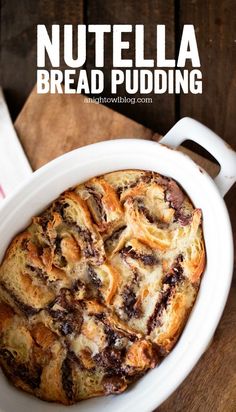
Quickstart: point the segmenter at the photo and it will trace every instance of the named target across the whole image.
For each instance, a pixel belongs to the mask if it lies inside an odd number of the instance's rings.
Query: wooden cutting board
[[[35,88],[34,88],[15,123],[16,130],[33,169],[37,169],[51,160],[69,151],[85,145],[101,141],[122,138],[140,138],[158,141],[161,137],[161,135],[122,115],[102,105],[94,103],[85,103],[86,99],[81,95],[52,94],[38,95]],[[213,176],[216,174],[217,169],[216,165],[201,157],[185,149],[180,149],[191,154],[192,157]]]
[[[37,95],[36,88],[34,88],[15,123],[16,130],[33,169],[35,170],[58,156],[73,149],[89,144],[104,140],[129,137],[156,140],[160,140],[160,135],[104,106],[93,103],[85,103],[84,96],[76,95]],[[235,288],[232,288],[224,314],[211,345],[192,372],[176,392],[162,405],[158,408],[158,412],[236,412],[236,372],[235,368],[236,360],[235,348],[236,344],[236,337],[234,331],[236,316]],[[207,160],[184,149],[180,149],[188,152],[193,158],[213,176],[217,174],[217,166]]]

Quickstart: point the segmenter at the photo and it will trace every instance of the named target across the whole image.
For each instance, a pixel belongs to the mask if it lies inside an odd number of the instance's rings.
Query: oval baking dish
[[[182,186],[196,207],[201,208],[203,213],[203,226],[207,257],[207,264],[197,299],[186,326],[178,343],[165,360],[122,395],[90,399],[70,408],[70,410],[91,411],[124,411],[134,410],[142,412],[150,411],[159,405],[170,395],[189,373],[209,344],[221,315],[226,301],[231,281],[233,262],[233,246],[231,228],[227,210],[222,197],[236,180],[236,155],[218,136],[199,123],[187,117],[178,122],[162,140],[163,145],[155,142],[131,139],[109,141],[88,146],[71,152],[51,162],[39,170],[0,206],[0,229],[1,233],[0,260],[13,236],[30,223],[31,216],[39,213],[54,199],[67,188],[96,176],[116,170],[133,169],[151,170],[173,178]],[[66,411],[67,407],[55,404],[46,404],[39,400],[14,389],[0,373],[0,412],[10,412],[32,410],[39,412],[43,407],[46,412],[57,410]],[[164,145],[177,146],[186,139],[192,139],[206,148],[217,159],[221,166],[220,173],[214,181],[187,156]]]

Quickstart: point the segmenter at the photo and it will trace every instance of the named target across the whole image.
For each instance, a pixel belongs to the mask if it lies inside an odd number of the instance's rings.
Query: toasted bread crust
[[[94,178],[64,193],[49,206],[41,215],[34,217],[31,224],[25,231],[14,238],[7,251],[0,267],[0,366],[15,386],[44,400],[58,402],[68,405],[91,397],[123,392],[129,385],[160,362],[161,358],[170,352],[179,337],[194,303],[205,264],[205,252],[201,221],[202,214],[200,209],[195,209],[189,199],[175,181],[152,172],[125,170]]]

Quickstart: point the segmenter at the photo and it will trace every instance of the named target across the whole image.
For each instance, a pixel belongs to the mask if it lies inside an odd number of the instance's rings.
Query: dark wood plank
[[[193,1],[181,0],[178,14],[180,30],[183,24],[194,24],[196,28],[203,75],[203,95],[180,95],[179,117],[191,116],[201,121],[214,130],[235,148],[236,144],[236,124],[234,120],[235,115],[236,95],[236,2],[228,0],[224,1],[201,0]],[[236,337],[234,325],[236,324],[236,268],[235,266],[232,286],[224,313],[211,345],[191,373],[173,395],[156,410],[160,412],[196,412],[200,411],[219,412],[234,412],[236,408]],[[232,223],[235,243],[236,239],[236,187],[234,187],[226,197],[226,201]]]
[[[174,33],[175,27],[174,23],[175,9],[174,0],[157,1],[155,0],[144,1],[126,0],[115,1],[105,0],[88,0],[86,3],[86,11],[85,20],[87,24],[145,24],[146,43],[145,47],[146,53],[146,58],[155,58],[156,54],[156,24],[165,24],[167,32],[166,35],[166,42],[167,56],[174,59],[175,51],[175,46]],[[149,127],[164,134],[175,122],[175,96],[166,94],[158,95],[151,94],[147,95],[126,95],[124,88],[121,88],[118,96],[137,97],[152,97],[152,103],[133,104],[127,103],[114,103],[109,105],[114,109]],[[105,51],[106,55],[104,71],[106,81],[106,85],[103,96],[107,97],[111,96],[110,89],[110,71],[112,67],[112,43],[108,34],[105,46]],[[93,38],[91,34],[90,38],[87,63],[87,68],[90,69],[94,67],[94,59]],[[134,35],[127,33],[123,38],[132,42],[132,46],[129,51],[124,51],[124,58],[132,58],[134,55]]]
[[[1,85],[3,88],[12,118],[15,119],[32,89],[36,81],[36,28],[37,24],[44,24],[48,27],[53,24],[77,24],[83,22],[83,0],[74,1],[70,0],[61,1],[57,0],[39,0],[35,1],[29,0],[9,0],[1,2]],[[63,41],[60,48],[63,50]]]
[[[236,142],[236,124],[235,120],[236,94],[236,2],[232,0],[197,0],[191,1],[183,0],[173,1],[169,0],[159,1],[149,0],[145,2],[127,1],[90,0],[83,4],[83,0],[74,1],[44,0],[33,1],[27,0],[2,0],[1,23],[1,82],[5,89],[12,116],[16,116],[35,82],[36,62],[36,24],[70,23],[75,25],[82,22],[96,24],[107,23],[112,24],[116,23],[145,24],[147,48],[147,57],[152,57],[155,53],[155,24],[167,24],[168,57],[173,57],[175,49],[175,36],[184,24],[190,23],[196,26],[203,76],[203,95],[182,95],[178,98],[166,95],[153,96],[153,104],[114,104],[110,107],[115,109],[150,127],[163,133],[175,122],[175,116],[192,116],[206,124],[218,133],[235,148]],[[230,296],[222,319],[212,344],[189,376],[176,392],[159,408],[157,412],[226,412],[234,412],[236,408],[236,357],[235,353],[236,293],[236,274],[235,274]],[[78,141],[71,137],[71,124],[77,121],[78,114],[71,106],[72,118],[65,138],[60,145],[56,139],[62,123],[55,123],[55,116],[50,119],[50,138],[41,142],[42,152],[35,153],[35,148],[38,143],[36,126],[31,128],[32,134],[28,134],[26,125],[33,124],[37,111],[28,112],[22,135],[25,131],[25,141],[30,149],[35,168],[61,153],[77,146]],[[236,188],[226,198],[232,220],[236,245]],[[106,44],[106,60],[105,77],[111,69],[111,42]],[[87,68],[93,68],[93,43],[90,37]],[[131,129],[127,129],[119,123],[120,133],[131,134]],[[135,135],[142,136],[143,130],[135,126]],[[89,142],[97,138],[102,139],[106,136],[96,136],[92,132]],[[108,85],[103,95],[109,96],[110,85],[108,79]],[[80,132],[85,136],[88,130],[84,125]],[[99,121],[105,122],[105,113]],[[113,137],[108,127],[108,137]],[[90,105],[87,105],[86,112],[88,114]],[[93,118],[94,123],[98,120]]]
[[[180,117],[186,116],[191,116],[202,122],[211,128],[236,149],[236,125],[235,118],[236,96],[236,4],[235,0],[198,0],[192,1],[184,0],[180,0],[179,17],[180,28],[185,24],[194,24],[196,29],[196,33],[201,61],[203,78],[203,95],[195,95],[189,94],[180,96]]]

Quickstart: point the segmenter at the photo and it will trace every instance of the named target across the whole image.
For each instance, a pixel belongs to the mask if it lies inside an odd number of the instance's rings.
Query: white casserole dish
[[[190,118],[184,118],[173,127],[162,140],[163,144],[175,147],[185,140],[193,140],[203,146],[217,159],[221,166],[221,171],[214,181],[187,156],[172,149],[155,142],[131,139],[108,141],[77,149],[51,162],[37,171],[0,205],[0,231],[1,235],[0,260],[13,236],[24,228],[30,221],[30,217],[38,213],[63,191],[69,187],[95,176],[112,171],[124,169],[143,169],[155,171],[173,178],[180,183],[192,200],[195,206],[202,209],[204,232],[207,256],[207,264],[197,299],[181,338],[171,353],[158,367],[151,371],[123,394],[87,400],[68,408],[57,404],[46,403],[17,390],[9,384],[0,371],[0,412],[42,412],[63,412],[67,411],[94,412],[131,412],[149,412],[157,407],[172,393],[188,374],[206,349],[213,335],[223,311],[231,282],[233,263],[233,245],[231,227],[227,210],[222,197],[236,180],[236,154],[216,135],[204,126]]]

